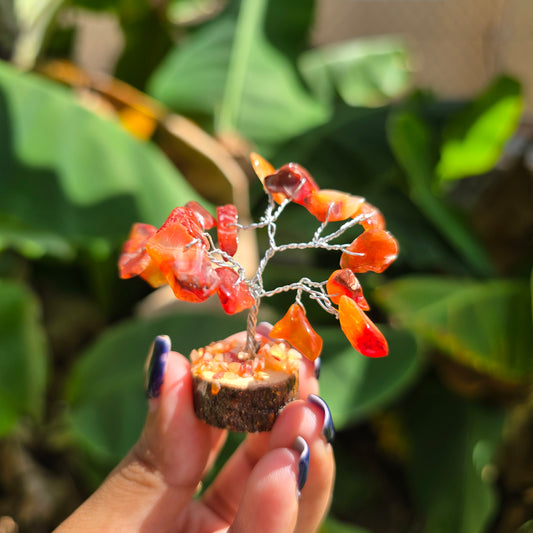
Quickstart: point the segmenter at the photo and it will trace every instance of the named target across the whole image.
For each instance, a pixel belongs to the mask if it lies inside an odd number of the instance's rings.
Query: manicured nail
[[[319,356],[314,362],[314,371],[316,379],[318,380],[320,376],[321,368],[321,359]]]
[[[299,454],[298,469],[298,490],[301,491],[306,483],[307,478],[309,469],[310,455],[309,447],[306,441],[299,435],[295,440],[293,444],[293,449]]]
[[[170,338],[164,334],[156,337],[152,345],[149,364],[146,375],[146,395],[148,399],[157,398],[160,394],[160,390],[164,380],[164,375],[166,367],[168,356],[171,346]]]
[[[310,394],[307,399],[307,400],[321,408],[324,414],[324,418],[322,430],[322,433],[328,443],[334,442],[335,434],[335,430],[330,410],[326,402],[320,397],[314,394]]]

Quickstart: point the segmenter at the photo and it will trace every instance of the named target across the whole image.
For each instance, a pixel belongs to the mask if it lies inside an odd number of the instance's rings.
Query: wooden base
[[[243,353],[239,351],[239,345],[229,345],[219,342],[191,353],[194,402],[195,413],[202,420],[213,426],[237,432],[255,432],[270,431],[279,412],[290,402],[298,397],[298,379],[300,355],[285,343],[264,340],[261,348],[253,361],[244,359]]]

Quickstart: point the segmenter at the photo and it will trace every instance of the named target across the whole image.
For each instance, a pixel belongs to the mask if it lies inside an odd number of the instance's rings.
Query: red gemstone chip
[[[158,287],[165,284],[166,280],[148,254],[145,247],[148,240],[157,232],[157,228],[149,224],[137,223],[133,225],[128,238],[124,245],[118,262],[120,278],[125,279],[131,278],[139,275],[154,287]]]
[[[333,303],[338,304],[342,295],[347,296],[355,301],[360,308],[364,310],[369,310],[370,308],[363,294],[362,288],[358,280],[354,274],[350,269],[340,269],[333,272],[327,281],[326,288],[327,293]]]
[[[216,226],[216,221],[214,217],[201,205],[197,202],[193,201],[190,201],[185,204],[185,207],[192,210],[196,219],[198,223],[204,231],[208,230]]]
[[[339,319],[341,328],[348,340],[355,349],[364,356],[376,358],[388,355],[388,345],[386,339],[373,322],[368,317],[355,301],[344,295],[340,297],[339,308]]]
[[[302,205],[308,196],[319,188],[307,170],[303,167],[295,163],[288,163],[277,170],[270,176],[265,177],[264,181],[264,185],[268,192],[274,195],[281,195],[274,199],[279,203],[279,198],[285,199],[290,198],[292,202]]]
[[[196,244],[188,248],[175,249],[172,254],[167,255],[165,258],[158,257],[158,264],[161,271],[166,278],[174,293],[177,299],[196,303],[203,302],[216,292],[219,283],[219,279],[213,267],[205,249],[201,246]]]
[[[236,271],[229,267],[220,267],[215,270],[219,280],[217,291],[222,307],[227,314],[234,314],[252,307],[254,303],[254,299],[247,285],[243,281],[239,281],[239,276]]]
[[[217,207],[217,233],[219,246],[221,250],[232,256],[236,253],[238,245],[237,225],[238,215],[236,207],[232,204],[222,205]]]

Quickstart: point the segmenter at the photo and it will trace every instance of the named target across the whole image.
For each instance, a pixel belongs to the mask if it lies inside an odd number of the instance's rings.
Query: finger
[[[257,533],[292,533],[296,524],[298,513],[298,487],[300,454],[283,447],[271,451],[261,458],[251,473],[246,484],[246,489],[233,524],[228,531],[232,533],[243,533],[253,531]]]
[[[229,524],[233,521],[245,489],[245,485],[250,474],[258,460],[269,451],[270,433],[265,433],[250,434],[226,463],[217,477],[203,495],[203,502],[218,515],[225,519]],[[299,383],[300,397],[305,397],[318,392],[318,382],[315,375],[314,364],[306,359],[301,362]],[[294,441],[298,432],[292,432]],[[290,447],[291,442],[287,441]]]
[[[176,521],[176,517],[189,502],[206,468],[207,463],[221,444],[223,432],[207,425],[195,417],[192,402],[192,384],[188,361],[181,355],[170,351],[169,337],[161,336],[155,340],[147,369],[146,393],[149,399],[148,415],[141,437],[127,456],[113,471],[98,490],[65,522],[61,525],[58,531],[93,531],[101,530],[134,531],[142,529],[157,531],[165,530]]]
[[[297,523],[295,533],[308,533],[316,531],[326,514],[330,504],[333,487],[335,471],[334,457],[331,442],[334,437],[334,429],[329,409],[326,403],[320,397],[312,395],[305,401],[293,402],[281,413],[273,429],[270,442],[272,448],[290,445],[297,435],[301,435],[309,445],[310,461],[307,481],[301,493]]]

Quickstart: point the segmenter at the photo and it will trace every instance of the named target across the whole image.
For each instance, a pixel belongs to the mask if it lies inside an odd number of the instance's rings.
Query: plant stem
[[[245,86],[246,73],[253,43],[261,35],[261,25],[267,5],[267,0],[242,0],[237,22],[234,41],[231,53],[223,98],[216,130],[220,133],[236,131],[239,111]]]

